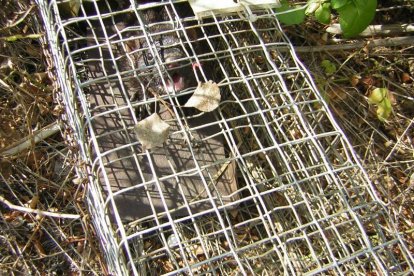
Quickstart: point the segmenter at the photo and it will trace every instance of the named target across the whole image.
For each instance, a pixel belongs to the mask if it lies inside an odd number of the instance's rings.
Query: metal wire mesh
[[[86,166],[79,167],[78,173],[89,180],[87,202],[111,272],[117,274],[175,274],[179,273],[223,275],[238,274],[344,274],[353,273],[403,274],[413,272],[413,260],[383,205],[376,196],[367,177],[344,134],[338,127],[306,70],[296,56],[293,48],[280,26],[273,10],[248,11],[224,16],[212,14],[210,18],[201,20],[185,13],[177,1],[111,6],[110,1],[82,2],[77,16],[66,16],[62,11],[63,1],[39,1],[38,5],[43,17],[66,111],[65,116],[79,145],[79,155]],[[153,111],[171,126],[170,136],[163,146],[147,150],[142,147],[135,134],[135,125]],[[217,109],[206,114],[183,107],[179,100],[194,93],[197,82],[218,82],[222,98]],[[178,93],[170,85],[175,82],[174,69],[184,73],[190,81],[187,87]],[[171,69],[172,61],[165,58],[165,52],[174,48],[180,48],[179,67]],[[168,15],[160,22],[148,21],[149,9]],[[175,36],[171,45],[164,43],[167,36]],[[122,24],[131,19],[136,23]]]

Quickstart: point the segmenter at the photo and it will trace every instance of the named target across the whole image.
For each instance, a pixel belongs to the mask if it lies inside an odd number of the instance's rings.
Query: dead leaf
[[[401,78],[402,83],[403,83],[407,84],[412,82],[413,81],[411,77],[408,73],[402,73]]]
[[[34,246],[34,247],[39,255],[39,256],[43,257],[46,256],[46,252],[41,242],[36,238],[35,237],[32,241],[32,243]]]
[[[187,107],[193,107],[201,111],[206,112],[210,112],[217,108],[220,102],[221,98],[220,90],[217,84],[211,80],[206,83],[200,83],[194,93],[187,102],[184,106]]]
[[[165,142],[168,137],[169,133],[170,125],[163,121],[157,113],[155,113],[140,122],[139,121],[135,128],[135,132],[144,149],[150,149],[157,146],[161,146]]]
[[[201,245],[193,245],[191,248],[194,255],[199,256],[204,255],[204,251]]]
[[[9,161],[5,160],[0,160],[0,171],[1,171],[4,178],[7,179],[12,175],[12,170],[11,163]],[[1,144],[0,146],[1,148]]]
[[[366,90],[367,89],[368,89],[372,87],[375,83],[375,78],[371,76],[367,76],[363,77],[360,81]]]
[[[81,4],[81,1],[79,0],[70,0],[63,3],[61,3],[59,7],[62,13],[66,15],[71,17],[75,17],[78,16]]]
[[[260,55],[255,58],[255,63],[258,65],[263,65],[266,61],[264,57]]]
[[[40,72],[36,73],[33,73],[32,76],[38,82],[42,84],[49,85],[53,84],[52,80],[50,79],[48,74],[46,73],[48,72]]]
[[[351,84],[353,87],[357,87],[358,83],[359,84],[361,77],[356,75],[353,75],[350,79]]]
[[[36,193],[36,196],[35,194],[29,203],[29,207],[32,209],[36,209],[37,205],[39,201],[39,197]]]
[[[396,105],[397,101],[395,96],[393,92],[391,91],[390,90],[388,94],[389,98],[389,99],[392,105]]]

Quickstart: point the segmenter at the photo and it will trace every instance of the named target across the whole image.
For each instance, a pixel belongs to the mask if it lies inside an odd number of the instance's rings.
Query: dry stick
[[[56,133],[60,130],[62,124],[59,122],[55,122],[37,131],[35,131],[33,135],[26,136],[10,146],[0,151],[0,155],[5,156],[11,156],[19,153],[24,150],[28,148],[32,145],[33,140],[35,144],[36,143],[43,140]]]
[[[332,45],[310,46],[295,46],[294,49],[297,52],[303,52],[307,53],[312,52],[333,51],[350,50],[366,47],[368,48],[381,47],[390,47],[395,46],[410,45],[414,44],[414,36],[408,36],[406,37],[396,37],[392,38],[376,39],[368,41],[360,41],[349,44]]]
[[[13,23],[9,25],[4,27],[1,29],[0,30],[3,31],[7,29],[9,29],[16,26],[25,20],[25,18],[29,15],[32,10],[32,9],[36,7],[36,5],[31,5],[28,10],[24,13],[22,17],[17,20]]]
[[[388,11],[398,9],[411,9],[413,8],[412,4],[408,4],[404,5],[394,5],[390,7],[377,8],[376,11],[377,12],[384,11]]]
[[[80,215],[57,213],[35,209],[19,206],[12,203],[5,199],[4,197],[0,196],[0,202],[4,203],[9,208],[18,211],[26,213],[30,213],[37,214],[42,216],[46,216],[59,218],[74,219],[79,219]]]
[[[0,86],[5,90],[11,93],[12,93],[14,92],[12,88],[6,83],[1,79],[0,80]]]
[[[367,27],[364,31],[359,34],[358,35],[358,36],[365,37],[369,37],[375,35],[388,35],[392,34],[403,33],[414,32],[414,24],[401,24],[403,25],[395,24],[392,24],[388,25],[371,25]],[[343,34],[340,24],[333,24],[327,28],[326,32],[333,34]]]
[[[407,127],[404,131],[400,136],[395,144],[389,153],[386,157],[383,162],[386,163],[391,156],[392,156],[396,149],[397,150],[401,148],[398,145],[402,140],[404,136],[408,133],[408,131],[414,123],[414,119],[412,119]]]

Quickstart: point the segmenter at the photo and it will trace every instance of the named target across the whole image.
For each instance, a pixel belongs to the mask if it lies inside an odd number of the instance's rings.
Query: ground
[[[63,109],[59,102],[58,93],[50,57],[46,53],[44,34],[36,6],[28,0],[15,1],[5,1],[0,16],[0,181],[0,273],[15,274],[22,272],[29,274],[55,273],[72,271],[75,276],[81,272],[105,273],[105,268],[84,203],[85,183],[76,177],[75,168],[79,163],[74,157],[76,143],[70,140],[68,132],[53,131],[54,127],[58,126]],[[379,199],[386,205],[399,231],[406,240],[410,250],[414,254],[414,216],[412,207],[414,202],[414,147],[413,143],[414,105],[413,79],[414,75],[414,46],[409,45],[370,47],[369,41],[394,37],[409,37],[410,33],[392,33],[385,36],[377,35],[345,41],[340,35],[326,34],[326,27],[309,18],[302,25],[286,27],[286,31],[295,46],[301,47],[300,58],[309,69],[334,116],[360,157]],[[414,9],[410,1],[379,1],[378,11],[373,24],[408,24],[414,15]],[[376,87],[388,89],[393,112],[385,122],[378,119],[377,106],[368,102],[369,95]],[[359,47],[335,50],[323,49],[324,45],[350,45],[363,41],[364,45]],[[62,215],[61,219],[29,212],[34,209],[49,210]],[[35,144],[34,137],[48,128],[52,129],[51,134]],[[79,214],[83,220],[66,218],[66,214]],[[29,138],[26,148],[18,147],[24,137]],[[321,64],[329,64],[333,70],[328,70]],[[317,52],[312,46],[322,46]]]

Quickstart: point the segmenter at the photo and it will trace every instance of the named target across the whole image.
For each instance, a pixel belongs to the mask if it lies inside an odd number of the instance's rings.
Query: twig
[[[30,13],[35,6],[36,8],[36,5],[31,5],[27,11],[23,14],[23,16],[13,23],[12,24],[5,27],[0,30],[3,31],[10,28],[17,26],[19,24],[24,21],[24,20]]]
[[[9,91],[7,92],[13,93],[13,91],[11,87],[1,79],[0,80],[0,85],[3,89]]]
[[[14,155],[28,148],[32,145],[33,140],[35,144],[36,143],[45,139],[56,133],[60,130],[61,126],[61,123],[57,122],[55,122],[39,130],[34,132],[33,134],[25,137],[14,143],[10,146],[0,151],[0,155],[5,156],[9,156]]]
[[[412,45],[414,42],[414,36],[409,36],[405,37],[396,37],[392,38],[376,39],[368,41],[358,41],[354,43],[348,44],[333,45],[311,46],[298,46],[293,48],[297,52],[304,52],[306,53],[313,52],[332,51],[351,50],[365,47],[369,48],[380,47],[403,46],[401,45]]]
[[[5,199],[4,197],[0,196],[0,200],[3,204],[7,205],[8,208],[18,211],[26,213],[32,213],[44,216],[54,217],[58,218],[75,219],[79,219],[80,215],[69,214],[57,213],[35,209],[19,206],[12,203]]]
[[[391,25],[371,25],[367,27],[364,31],[359,34],[359,36],[365,37],[369,37],[375,35],[385,35],[406,33],[410,32],[414,32],[414,24],[403,24],[401,25],[397,24],[393,24]],[[326,32],[333,34],[342,34],[342,30],[339,24],[333,24],[327,28]]]
[[[404,131],[400,136],[395,144],[389,153],[384,159],[384,162],[387,162],[390,157],[392,156],[395,151],[399,149],[399,145],[404,137],[406,135],[413,124],[414,123],[414,119],[412,119],[407,127]]]
[[[376,11],[379,12],[384,11],[388,11],[398,9],[412,9],[413,7],[413,5],[412,4],[408,4],[406,5],[396,5],[389,7],[377,8]]]

